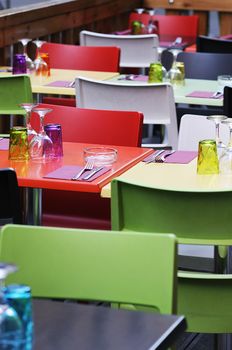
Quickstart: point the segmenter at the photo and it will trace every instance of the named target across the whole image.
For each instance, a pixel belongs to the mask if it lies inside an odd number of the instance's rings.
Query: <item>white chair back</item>
[[[120,63],[120,67],[131,67],[144,68],[149,67],[150,63],[154,62],[158,60],[158,52],[159,40],[157,34],[135,35],[125,35],[105,34],[87,31],[80,31],[80,46],[115,46],[120,47],[121,51]]]
[[[138,111],[143,113],[144,117],[144,124],[160,124],[166,126],[166,133],[163,141],[162,146],[170,146],[176,149],[178,140],[177,121],[174,97],[173,88],[169,83],[151,84],[144,84],[115,81],[102,81],[89,79],[82,77],[78,77],[75,84],[76,88],[77,104],[78,108],[100,109],[109,110],[117,110]]]
[[[198,147],[199,141],[206,139],[215,139],[215,126],[214,122],[207,119],[207,116],[201,115],[195,115],[187,114],[182,116],[180,124],[179,133],[178,145],[178,149],[181,150],[197,151]],[[229,128],[225,125],[221,124],[219,129],[220,133],[220,138],[224,144],[228,145],[229,135]]]

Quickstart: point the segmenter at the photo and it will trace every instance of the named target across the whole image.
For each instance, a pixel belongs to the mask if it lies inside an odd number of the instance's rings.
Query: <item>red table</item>
[[[26,197],[24,205],[25,215],[25,221],[29,224],[34,224],[39,225],[41,221],[42,189],[49,188],[47,189],[65,190],[83,192],[91,192],[100,193],[102,187],[108,183],[114,178],[133,166],[150,154],[153,150],[149,148],[114,146],[109,146],[117,149],[118,153],[117,161],[112,165],[111,170],[94,180],[89,182],[46,178],[42,177],[64,165],[84,165],[83,154],[83,147],[97,146],[90,144],[68,143],[63,143],[64,153],[64,158],[45,163],[40,163],[31,160],[21,162],[8,160],[8,151],[4,150],[0,150],[0,167],[3,168],[9,167],[14,168],[17,174],[18,182],[19,186],[24,188]]]

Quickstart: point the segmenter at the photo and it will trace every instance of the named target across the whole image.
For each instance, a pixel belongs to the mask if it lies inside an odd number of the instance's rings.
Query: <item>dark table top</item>
[[[186,328],[186,322],[184,316],[166,315],[161,315],[153,313],[146,313],[139,311],[132,311],[112,309],[108,307],[57,301],[41,300],[33,300],[33,309],[35,329],[35,333],[33,350],[75,350],[79,349],[84,350],[121,350],[166,349],[183,333]]]

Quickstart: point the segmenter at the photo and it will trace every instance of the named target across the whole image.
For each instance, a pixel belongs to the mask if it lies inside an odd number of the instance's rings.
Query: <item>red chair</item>
[[[159,34],[162,40],[162,36],[166,36],[179,37],[177,36],[186,37],[191,37],[196,39],[198,32],[198,15],[152,15],[152,19],[158,21],[159,29]],[[131,27],[132,22],[136,20],[141,21],[146,26],[151,18],[151,17],[148,13],[144,13],[140,14],[132,12],[129,17],[129,27]]]
[[[57,123],[61,124],[62,128],[63,141],[70,142],[86,142],[90,143],[103,144],[131,146],[139,147],[141,145],[142,133],[143,115],[139,112],[94,110],[80,109],[64,106],[40,104],[40,106],[50,107],[54,110],[45,117],[45,124],[50,123]],[[48,226],[78,228],[110,229],[110,201],[107,199],[100,198],[99,194],[93,193],[82,193],[65,191],[47,190],[43,190],[43,203],[42,224]],[[33,127],[38,130],[39,120],[37,114],[32,114],[31,121]]]
[[[116,47],[86,47],[74,45],[61,44],[55,43],[49,43],[47,42],[42,45],[41,49],[41,53],[46,51],[49,55],[50,65],[51,68],[63,69],[84,70],[96,71],[115,72],[119,72],[120,48]],[[62,98],[62,99],[55,97],[43,97],[43,102],[51,104],[59,104],[71,106],[76,107],[75,99],[71,98]]]

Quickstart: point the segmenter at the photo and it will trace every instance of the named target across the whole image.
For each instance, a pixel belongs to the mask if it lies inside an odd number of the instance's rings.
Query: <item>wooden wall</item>
[[[0,64],[9,64],[9,60],[12,55],[12,51],[17,52],[21,49],[17,43],[19,39],[24,37],[34,39],[38,38],[55,42],[60,42],[72,44],[78,44],[79,32],[83,28],[100,32],[110,33],[115,30],[125,29],[127,26],[129,12],[135,8],[141,6],[141,0],[57,0],[49,1],[49,0],[34,5],[0,11]],[[32,56],[35,49],[34,45],[30,45],[29,50]]]

